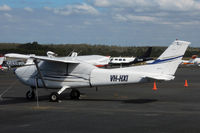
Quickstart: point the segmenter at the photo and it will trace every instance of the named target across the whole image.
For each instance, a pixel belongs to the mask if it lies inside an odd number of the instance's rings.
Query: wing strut
[[[42,83],[44,87],[45,89],[46,87],[46,85],[44,81],[43,77],[39,68],[38,65],[37,59],[34,59],[33,61],[35,64],[39,75],[41,79]]]

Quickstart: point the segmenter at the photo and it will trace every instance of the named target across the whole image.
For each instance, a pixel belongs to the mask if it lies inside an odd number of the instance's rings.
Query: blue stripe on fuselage
[[[152,63],[149,64],[154,64],[163,63],[164,62],[173,60],[184,56],[182,55],[180,56],[174,57],[166,59],[161,60],[163,59],[158,59],[156,60]]]

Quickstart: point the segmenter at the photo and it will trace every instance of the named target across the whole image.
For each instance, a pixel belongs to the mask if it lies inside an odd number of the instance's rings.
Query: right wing
[[[22,59],[29,59],[30,57],[30,55],[18,54],[14,53],[11,53],[3,55],[8,58]]]

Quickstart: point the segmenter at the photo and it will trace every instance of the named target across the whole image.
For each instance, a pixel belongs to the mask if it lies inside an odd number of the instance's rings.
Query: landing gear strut
[[[77,90],[72,90],[70,93],[70,98],[74,100],[78,100],[80,96],[80,92]]]
[[[65,90],[71,88],[68,86],[64,86],[57,92],[52,92],[49,98],[50,98],[50,101],[54,102],[58,102],[59,101],[59,97],[61,93],[65,91]],[[76,100],[78,100],[80,96],[80,92],[78,90],[74,89],[72,89],[70,93],[70,98]]]
[[[26,97],[28,100],[32,100],[35,99],[35,92],[33,87],[31,90],[30,90],[26,93]]]
[[[68,86],[64,86],[57,92],[52,92],[50,96],[50,101],[54,102],[58,102],[59,101],[59,97],[62,92],[64,92],[67,88],[71,88]]]

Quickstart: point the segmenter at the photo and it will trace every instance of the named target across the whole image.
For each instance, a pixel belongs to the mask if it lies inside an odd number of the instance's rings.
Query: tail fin
[[[154,71],[157,73],[165,74],[170,75],[174,75],[179,65],[182,61],[182,58],[184,54],[185,53],[187,48],[191,43],[189,42],[177,40],[175,41],[162,53],[160,57],[157,58],[159,59],[157,59],[151,64],[155,65]]]
[[[137,63],[146,61],[154,59],[150,57],[152,49],[152,47],[149,47],[148,49],[143,56],[138,56],[132,61],[128,63],[125,64],[127,65],[136,64]]]
[[[149,47],[145,53],[144,55],[140,56],[140,58],[143,57],[150,57],[152,49],[152,47]]]
[[[150,77],[155,79],[166,80],[170,80],[174,78],[175,77],[173,77],[179,65],[182,61],[182,58],[186,50],[190,43],[190,42],[175,40],[163,53],[160,57],[153,62],[149,64],[145,65],[137,66],[129,68],[127,68],[127,70],[129,69],[133,70],[137,72],[138,71],[141,73],[145,73],[143,74],[147,77]]]
[[[197,55],[194,55],[190,58],[193,59],[197,58]]]

